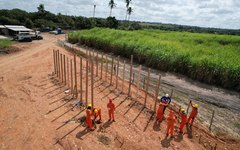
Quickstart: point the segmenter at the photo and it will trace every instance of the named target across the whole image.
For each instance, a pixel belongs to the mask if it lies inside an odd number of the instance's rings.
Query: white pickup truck
[[[17,35],[15,36],[14,40],[16,40],[22,42],[30,42],[35,39],[39,40],[43,39],[43,38],[40,31],[36,31],[34,32],[21,32]]]

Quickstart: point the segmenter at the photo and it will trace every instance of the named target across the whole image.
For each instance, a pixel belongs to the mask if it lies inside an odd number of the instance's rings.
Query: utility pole
[[[96,5],[94,3],[94,9],[93,14],[93,18],[95,18],[95,13]]]

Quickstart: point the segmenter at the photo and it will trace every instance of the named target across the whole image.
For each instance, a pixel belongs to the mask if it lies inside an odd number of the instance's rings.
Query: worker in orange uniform
[[[101,109],[97,107],[95,107],[94,109],[93,107],[94,117],[94,122],[99,116],[99,118],[100,123],[102,119],[101,116]]]
[[[181,121],[179,129],[180,134],[181,133],[183,133],[183,129],[185,124],[186,124],[187,120],[187,115],[185,111],[185,110],[180,108],[179,111],[179,116],[181,117]]]
[[[109,98],[109,103],[107,105],[109,117],[109,121],[111,121],[112,118],[115,123],[114,113],[115,109],[115,104],[113,103],[111,98]]]
[[[163,113],[164,107],[168,105],[168,103],[166,103],[160,102],[159,105],[157,112],[157,118],[156,116],[157,121],[160,121],[158,122],[162,121],[163,115]]]
[[[174,125],[176,121],[176,119],[174,115],[174,111],[170,111],[170,113],[167,119],[167,131],[166,135],[167,137],[170,133],[171,137],[172,139],[174,137],[173,133],[174,135]]]
[[[190,101],[190,105],[192,106],[192,111],[187,121],[187,122],[191,127],[193,124],[194,120],[196,117],[198,113],[198,104],[194,104],[193,106],[192,101]]]
[[[92,105],[90,104],[88,104],[86,112],[86,123],[88,128],[89,126],[90,130],[95,130],[93,129],[92,120]]]

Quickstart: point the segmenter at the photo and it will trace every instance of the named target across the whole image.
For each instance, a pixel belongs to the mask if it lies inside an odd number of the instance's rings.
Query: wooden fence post
[[[146,82],[145,76],[143,76],[143,88],[141,88],[145,90],[145,86]]]
[[[56,64],[57,58],[56,59],[57,54],[57,51],[55,50],[53,50],[53,54],[54,66],[54,74],[57,75],[57,62]]]
[[[210,122],[209,131],[211,131],[211,129],[213,121],[215,110],[213,110],[212,115],[211,121]]]
[[[159,92],[161,80],[161,75],[159,75],[159,80],[158,80],[156,89],[155,94],[155,101],[154,108],[154,112],[156,112],[156,107],[157,105]]]
[[[105,77],[107,83],[107,79],[108,69],[108,63],[107,54],[106,57],[106,70]]]
[[[61,64],[61,53],[59,51],[59,82],[61,83],[62,76],[61,78],[62,75]]]
[[[54,69],[52,70],[54,70],[54,74],[56,74],[56,63],[55,54],[55,50],[53,48],[53,65]]]
[[[60,63],[59,56],[59,50],[57,50],[57,76],[59,80],[60,76],[60,64],[59,61]]]
[[[132,74],[133,67],[132,69],[133,63],[133,55],[131,55],[131,59],[130,70],[130,74],[129,83],[128,96],[130,96],[131,88],[132,82],[131,84]]]
[[[187,113],[186,114],[188,115],[190,104],[191,100],[189,100],[189,103],[187,109]]]
[[[58,50],[56,50],[56,68],[57,72],[56,73],[58,78]]]
[[[92,110],[94,107],[94,62],[92,58],[91,65],[91,98]]]
[[[119,76],[118,78],[119,72],[119,62],[120,56],[118,56],[117,61],[117,68],[116,72],[117,70],[116,81],[116,90],[118,87],[118,82]]]
[[[69,80],[69,60],[67,56],[67,86],[70,87]]]
[[[82,71],[83,73],[82,64],[82,58],[80,55],[80,101],[83,102],[82,99],[83,98],[82,95]]]
[[[96,77],[98,77],[98,53],[97,51],[96,60]]]
[[[86,82],[85,80],[86,84],[86,88],[85,86],[86,90],[85,88],[85,94],[86,106],[87,108],[88,102],[88,59],[86,59]]]
[[[137,89],[137,93],[136,98],[138,98],[139,94],[140,83],[141,77],[141,73],[142,65],[140,65],[139,68],[138,72],[138,76]]]
[[[102,80],[102,76],[103,64],[103,53],[102,51],[101,62],[101,73],[100,77]]]
[[[71,94],[73,94],[73,71],[72,62],[72,58],[70,61],[70,69],[71,83]]]
[[[122,85],[122,93],[123,91],[124,84],[125,76],[125,65],[126,63],[124,59],[123,72]]]
[[[135,72],[133,72],[132,81],[133,85],[135,81]]]
[[[63,83],[64,77],[63,64],[63,54],[61,54],[61,83]]]
[[[112,55],[111,69],[111,72],[110,85],[112,85],[112,81],[113,71],[114,60]]]
[[[173,95],[173,87],[171,90],[170,98],[172,99]]]
[[[67,85],[66,72],[66,58],[65,57],[67,56],[63,55],[64,57],[63,56],[64,64],[64,81],[65,85]]]
[[[146,107],[147,98],[148,94],[148,90],[150,77],[150,68],[148,68],[148,76],[147,80],[146,91],[145,90],[146,94],[145,92],[145,98],[144,107]]]
[[[78,94],[77,85],[77,74],[76,61],[76,55],[74,55],[74,66],[75,80],[75,84],[74,88],[75,86],[75,91],[74,91],[76,95],[75,94],[76,98],[78,98]]]

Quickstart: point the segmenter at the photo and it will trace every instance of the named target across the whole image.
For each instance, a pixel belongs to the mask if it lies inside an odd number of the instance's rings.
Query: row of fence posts
[[[71,93],[74,98],[78,98],[77,74],[76,55],[73,55],[73,65],[72,60],[64,55],[59,53],[59,50],[53,50],[54,66],[54,72],[62,83],[63,83],[69,87],[69,79],[71,84],[70,83]],[[90,70],[91,77],[91,81],[90,86],[91,84],[91,102],[94,106],[94,89],[93,91],[94,83],[94,65],[96,68],[96,78],[99,74],[99,53],[97,52],[95,57],[93,51],[86,50],[86,54],[87,58],[84,58],[86,62],[86,81],[85,98],[86,106],[88,103],[88,74]],[[117,57],[117,65],[114,64],[114,58],[112,55],[111,60],[110,81],[110,85],[113,85],[113,72],[116,76],[116,81],[115,88],[118,89],[119,77],[119,66],[120,56]],[[145,92],[144,101],[144,108],[146,107],[148,95],[149,95],[149,85],[151,70],[149,67],[147,75],[147,83],[145,83],[145,79],[144,77],[143,91]],[[133,55],[131,55],[130,68],[129,80],[127,93],[126,94],[130,97],[132,97],[131,93],[131,89],[133,82]],[[154,112],[156,112],[157,105],[160,88],[161,80],[161,74],[157,81],[157,86],[155,87],[154,100],[155,101],[154,106]],[[79,88],[80,94],[80,101],[82,102],[83,98],[82,94],[83,88],[82,90],[83,67],[82,65],[83,61],[83,57],[80,56],[80,90]],[[140,91],[140,83],[142,68],[139,64],[137,76],[138,81],[137,84],[137,88],[136,99],[138,99]],[[123,64],[122,85],[121,92],[125,93],[124,92],[125,77],[126,69],[126,62],[124,59]],[[103,67],[104,55],[105,54],[101,53],[100,74],[100,78],[102,81],[104,77],[103,72],[104,72]],[[105,64],[106,62],[105,71],[105,81],[108,82],[108,79],[107,79],[109,71],[108,69],[109,65],[108,57],[109,56],[105,55]],[[213,111],[209,127],[209,131],[211,131],[214,115],[214,111]],[[173,90],[172,88],[170,96],[172,99],[173,95]],[[190,101],[187,108],[187,115],[189,111]],[[69,78],[69,67],[70,69],[70,79]],[[95,58],[95,65],[94,64],[94,56]],[[70,68],[69,66],[69,60],[70,62]],[[76,82],[73,84],[74,80]]]
[[[61,84],[70,88],[70,90],[72,97],[78,99],[78,91],[77,70],[76,55],[73,55],[73,59],[67,57],[63,54],[58,51],[60,50],[53,50],[54,69],[54,73],[57,77]],[[87,68],[89,67],[87,66],[91,65],[91,71],[90,69],[91,79],[91,101],[94,108],[94,89],[93,91],[94,85],[94,75],[93,77],[94,71],[94,64],[93,60],[88,60],[87,58],[86,63]],[[79,98],[81,103],[83,103],[83,93],[82,95],[83,87],[83,61],[81,56],[80,59],[80,69],[79,67],[80,73],[80,81],[79,88],[80,94]],[[87,107],[88,101],[88,74],[89,70],[87,69],[86,68],[86,87],[85,92],[86,90],[85,99],[85,104]],[[70,67],[69,65],[70,62]],[[70,70],[70,75],[69,73]]]

